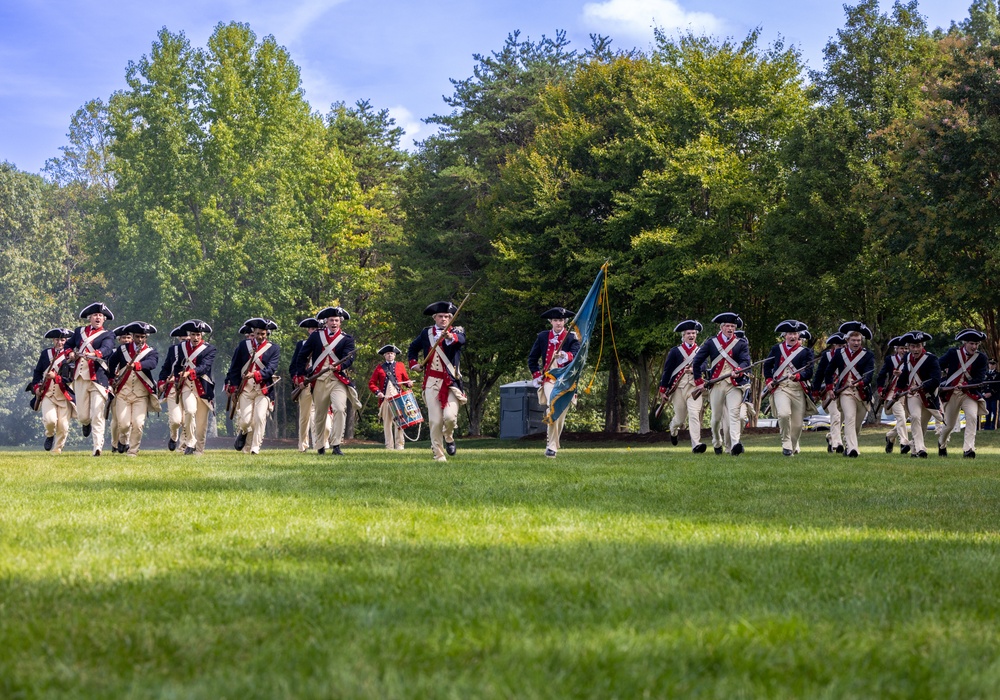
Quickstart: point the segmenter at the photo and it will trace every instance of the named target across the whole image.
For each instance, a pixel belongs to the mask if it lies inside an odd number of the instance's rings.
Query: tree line
[[[779,41],[762,47],[757,30],[742,39],[657,33],[652,50],[619,51],[606,36],[592,36],[589,48],[576,50],[561,31],[533,42],[513,32],[498,50],[476,55],[472,76],[454,80],[443,113],[426,119],[438,130],[408,153],[390,113],[365,101],[317,112],[304,98],[298,67],[284,48],[240,23],[220,24],[203,48],[164,28],[147,54],[126,67],[126,89],[84,104],[71,119],[66,147],[37,176],[0,164],[0,288],[5,298],[0,354],[0,426],[12,445],[34,440],[38,430],[21,393],[47,327],[76,324],[73,313],[91,300],[105,300],[121,320],[144,319],[160,326],[159,345],[170,327],[195,316],[211,322],[222,355],[227,354],[245,317],[274,317],[287,366],[302,318],[331,303],[347,307],[360,350],[354,378],[362,385],[381,345],[407,343],[424,323],[422,306],[437,299],[458,299],[479,280],[460,320],[471,338],[462,364],[470,400],[464,420],[471,435],[496,432],[498,384],[527,376],[524,361],[544,308],[578,305],[602,262],[611,260],[609,283],[617,353],[605,352],[599,368],[601,395],[583,399],[576,426],[647,430],[649,401],[677,321],[740,311],[755,355],[765,353],[782,318],[799,318],[821,335],[852,317],[872,326],[879,354],[890,337],[915,327],[933,333],[941,350],[960,327],[976,326],[988,333],[988,353],[1000,351],[1000,209],[996,187],[1000,172],[1000,13],[995,0],[974,0],[965,20],[931,31],[913,0],[880,12],[877,0],[845,7],[845,21],[826,45],[822,69],[807,70],[797,50]],[[282,395],[275,430],[283,436],[294,430],[294,411]],[[374,432],[371,411],[353,418],[349,431]]]

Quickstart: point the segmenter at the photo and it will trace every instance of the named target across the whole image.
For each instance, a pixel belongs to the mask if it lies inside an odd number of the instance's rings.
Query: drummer
[[[395,422],[391,399],[404,393],[413,394],[409,390],[413,383],[404,364],[395,360],[400,351],[395,345],[385,345],[377,351],[383,356],[384,362],[378,365],[373,372],[369,382],[369,388],[377,396],[379,403],[379,416],[383,423],[386,450],[403,450],[405,442],[404,430]]]

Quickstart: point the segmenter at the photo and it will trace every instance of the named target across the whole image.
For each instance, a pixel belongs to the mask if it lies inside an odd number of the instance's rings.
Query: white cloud
[[[724,22],[709,12],[689,12],[674,0],[607,0],[603,2],[591,2],[584,5],[584,21],[614,38],[617,33],[636,38],[652,39],[653,27],[659,27],[670,33],[677,30],[685,31],[691,30],[697,33],[719,34],[724,28]]]
[[[306,0],[296,6],[288,13],[284,15],[284,22],[275,33],[276,36],[280,35],[285,42],[294,43],[308,30],[312,28],[313,24],[323,16],[329,10],[346,0]]]
[[[419,118],[415,117],[411,111],[405,107],[399,105],[388,107],[389,114],[395,121],[397,126],[403,128],[405,134],[400,143],[401,147],[408,151],[413,149],[412,143],[414,139],[420,138],[424,138],[432,133],[433,125],[424,124]]]

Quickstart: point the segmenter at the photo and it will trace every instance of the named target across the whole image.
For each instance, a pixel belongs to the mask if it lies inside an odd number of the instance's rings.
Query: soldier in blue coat
[[[575,332],[566,329],[566,321],[574,317],[574,312],[562,307],[553,307],[540,316],[550,321],[550,329],[538,333],[528,356],[528,366],[533,378],[533,384],[539,391],[539,403],[544,406],[548,406],[556,380],[549,372],[554,368],[564,367],[570,363],[579,351],[580,341]],[[545,457],[555,458],[560,447],[560,437],[564,427],[566,411],[558,419],[549,424],[547,430]]]
[[[911,423],[911,439],[912,445],[911,458],[927,458],[925,437],[930,417],[934,416],[938,424],[944,421],[937,392],[941,379],[941,371],[939,362],[937,357],[926,351],[926,344],[933,337],[919,329],[905,333],[902,339],[907,344],[908,351],[898,382],[902,392],[901,400],[905,400]]]
[[[315,415],[312,385],[303,381],[296,400],[298,407],[298,445],[300,453],[310,450],[310,436],[314,436],[312,445],[316,446]],[[308,338],[320,328],[320,321],[312,317],[300,320],[298,327],[305,329],[307,334],[305,338],[296,342],[289,366],[289,375],[294,376],[292,369],[296,366],[299,355]],[[312,365],[308,362],[302,369],[306,377],[312,373]]]
[[[111,432],[112,444],[118,451],[134,458],[138,454],[148,411],[160,412],[156,383],[152,374],[158,363],[158,352],[146,343],[148,336],[157,332],[154,325],[139,321],[125,325],[124,330],[130,338],[129,342],[122,345],[113,353],[108,363],[109,371],[113,377],[114,405],[117,433]]]
[[[259,454],[265,430],[267,416],[273,402],[273,377],[278,368],[280,357],[280,347],[269,340],[271,322],[259,317],[246,320],[245,325],[253,330],[253,338],[238,343],[234,351],[226,381],[227,389],[237,403],[235,421],[237,433],[234,448],[253,455]]]
[[[428,418],[434,460],[444,462],[447,455],[454,456],[458,450],[453,434],[457,426],[459,406],[468,402],[463,390],[460,369],[461,350],[467,339],[462,327],[450,325],[458,307],[449,302],[441,301],[427,305],[423,314],[433,317],[434,324],[423,329],[409,345],[407,356],[411,372],[424,371],[423,388],[423,397],[428,410]],[[422,352],[426,363],[421,365],[419,357]]]
[[[659,392],[662,402],[671,401],[673,409],[673,417],[669,427],[672,445],[678,445],[678,431],[686,424],[688,428],[693,453],[698,454],[705,452],[707,448],[701,441],[701,433],[703,402],[703,395],[693,396],[695,387],[693,369],[693,362],[698,349],[697,336],[704,328],[698,320],[688,319],[676,325],[673,331],[681,334],[682,342],[670,350],[666,357],[659,384]]]
[[[105,320],[114,320],[114,315],[105,304],[97,302],[84,307],[79,317],[88,321],[87,325],[76,328],[65,348],[72,350],[71,359],[75,361],[74,380],[74,392],[76,397],[77,413],[84,437],[92,437],[93,456],[101,456],[105,439],[105,410],[109,389],[109,381],[107,361],[115,349],[114,335],[104,327]]]
[[[45,432],[44,450],[60,454],[67,440],[70,420],[75,410],[75,398],[73,393],[72,366],[69,360],[70,351],[65,349],[65,343],[74,334],[66,328],[53,328],[44,335],[45,339],[52,340],[52,347],[43,349],[35,366],[31,383],[25,388],[32,393],[31,405],[33,410],[40,411]]]
[[[876,379],[876,387],[883,401],[883,406],[905,390],[899,383],[899,379],[906,356],[906,347],[902,336],[896,336],[887,343],[887,352]],[[898,436],[900,444],[900,454],[907,454],[910,450],[910,440],[908,436],[906,410],[905,401],[893,401],[890,409],[895,420],[895,424],[885,435],[886,444],[885,453],[892,453],[895,440]]]
[[[872,331],[862,322],[854,320],[841,324],[839,331],[846,339],[846,345],[835,353],[826,370],[827,398],[839,403],[844,427],[845,456],[855,458],[859,456],[859,438],[863,422],[867,414],[869,403],[873,395],[875,364],[874,353],[864,348],[865,341],[873,339]]]
[[[985,392],[987,387],[963,388],[969,385],[980,385],[985,382],[988,363],[986,355],[979,351],[980,344],[986,340],[986,334],[976,329],[967,328],[959,332],[955,339],[961,343],[958,347],[950,348],[939,360],[942,379],[939,389],[944,418],[943,426],[939,426],[937,432],[939,456],[947,456],[947,447],[951,434],[959,427],[960,413],[964,412],[966,423],[964,431],[963,454],[964,458],[976,458],[975,441],[980,413],[986,414]]]
[[[711,420],[714,452],[718,455],[722,454],[724,446],[734,457],[744,453],[744,447],[740,441],[742,425],[740,413],[745,389],[749,382],[744,371],[752,364],[746,339],[737,337],[735,332],[744,325],[737,313],[726,312],[713,317],[713,323],[719,323],[720,332],[702,345],[693,359],[693,376],[697,387],[701,389],[706,383],[705,375],[712,382],[709,397],[712,414]]]
[[[192,319],[181,325],[181,332],[187,332],[188,339],[180,344],[173,370],[175,381],[174,397],[183,407],[183,439],[185,455],[200,455],[204,453],[209,416],[214,409],[215,386],[212,374],[217,351],[216,347],[205,340],[205,336],[212,333],[211,325],[199,319]]]
[[[181,403],[175,399],[175,379],[174,370],[182,343],[187,340],[187,331],[181,325],[170,330],[170,337],[178,341],[169,347],[159,373],[157,384],[158,396],[165,404],[168,420],[168,450],[174,451],[181,439],[181,434],[183,415],[183,409]]]
[[[819,401],[825,392],[825,382],[826,372],[834,356],[845,345],[846,341],[842,334],[836,332],[829,335],[825,340],[826,347],[822,353],[813,375],[811,390],[813,401]],[[839,406],[836,401],[831,401],[825,408],[830,418],[830,429],[826,436],[828,452],[843,453],[843,424]]]
[[[792,319],[781,322],[774,331],[783,336],[783,341],[773,346],[763,366],[765,382],[765,394],[769,396],[774,414],[778,421],[783,456],[791,456],[800,452],[800,439],[803,428],[805,416],[814,414],[816,410],[810,396],[808,385],[813,373],[813,352],[800,343],[800,334],[808,330],[805,323]]]

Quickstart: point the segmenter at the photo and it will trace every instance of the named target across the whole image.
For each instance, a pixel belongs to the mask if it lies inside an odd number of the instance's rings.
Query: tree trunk
[[[640,353],[636,365],[638,378],[636,384],[638,410],[639,414],[639,434],[645,434],[650,432],[649,416],[650,408],[650,376],[651,372],[649,360],[643,353]]]
[[[347,403],[345,421],[345,434],[344,439],[347,440],[354,439],[358,416],[358,414],[353,403],[349,400]]]
[[[606,399],[604,432],[609,433],[621,432],[625,415],[624,408],[624,398],[625,391],[620,380],[619,369],[615,363],[609,369],[608,387]]]

